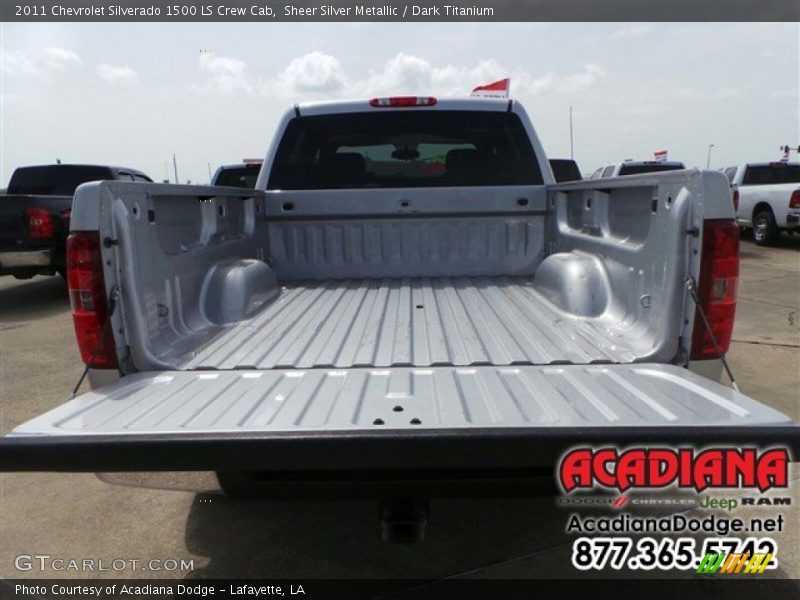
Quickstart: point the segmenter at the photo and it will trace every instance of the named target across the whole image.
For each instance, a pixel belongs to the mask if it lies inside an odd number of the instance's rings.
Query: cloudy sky
[[[159,180],[172,173],[172,153],[177,154],[180,180],[208,181],[208,167],[263,155],[284,108],[298,101],[404,93],[462,95],[478,84],[511,75],[513,96],[525,103],[550,157],[569,156],[569,105],[574,107],[576,158],[585,173],[604,163],[630,158],[649,159],[654,150],[668,149],[672,158],[704,167],[709,144],[715,144],[711,167],[742,161],[778,159],[778,145],[800,143],[800,26],[796,24],[486,24],[452,23],[408,24],[257,23],[251,24],[7,24],[2,24],[0,188],[5,186],[15,166],[56,161],[111,163],[139,168]]]

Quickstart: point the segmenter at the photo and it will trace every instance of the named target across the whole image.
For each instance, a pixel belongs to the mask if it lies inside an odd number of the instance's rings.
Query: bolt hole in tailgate
[[[132,375],[70,401],[16,428],[0,442],[2,470],[94,471],[242,470],[282,472],[317,472],[373,470],[521,469],[549,465],[569,446],[578,443],[626,444],[631,443],[797,445],[797,430],[788,417],[741,394],[680,367],[655,364],[628,365],[495,366],[332,370],[320,369],[149,372]]]

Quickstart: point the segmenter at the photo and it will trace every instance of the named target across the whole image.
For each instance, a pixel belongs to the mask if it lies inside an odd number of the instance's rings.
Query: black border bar
[[[144,597],[154,600],[170,598],[224,598],[253,596],[230,596],[231,587],[245,586],[258,587],[263,586],[280,587],[286,598],[309,600],[346,599],[351,600],[374,599],[390,600],[456,598],[460,600],[495,598],[506,600],[582,597],[594,599],[607,598],[645,597],[649,600],[660,598],[714,599],[727,598],[795,598],[800,590],[800,581],[738,575],[727,576],[686,574],[684,579],[677,578],[674,573],[655,574],[651,579],[596,579],[582,576],[576,572],[576,579],[486,579],[445,577],[439,580],[399,579],[268,579],[188,579],[181,580],[153,579],[0,579],[0,598],[32,598],[74,600],[98,596],[52,592],[62,586],[67,589],[82,585],[102,588],[104,600],[115,600],[134,597],[120,593],[123,586],[149,586],[152,591],[161,586],[171,588],[172,593],[149,593]],[[44,587],[44,594],[35,596],[14,592],[17,585]],[[178,593],[178,585],[188,588],[215,588],[214,594],[205,596],[194,593]],[[299,585],[303,587],[303,595],[290,595],[290,589],[297,590]],[[281,597],[276,595],[263,595],[264,599]],[[117,593],[109,593],[113,586]]]
[[[642,22],[742,22],[751,21],[800,22],[800,2],[793,0],[384,0],[280,0],[3,0],[0,4],[0,20],[10,22],[298,22],[504,22]],[[333,7],[323,11],[323,6]]]

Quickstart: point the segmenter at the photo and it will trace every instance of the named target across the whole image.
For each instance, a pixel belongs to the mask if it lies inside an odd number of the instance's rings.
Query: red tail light
[[[736,297],[739,269],[739,231],[734,220],[719,219],[704,222],[702,252],[698,290],[699,304],[706,315],[711,329],[721,352],[726,353],[729,348],[732,335],[736,305]],[[691,359],[698,360],[716,358],[717,353],[710,335],[705,326],[698,310],[696,312],[693,333]]]
[[[739,190],[737,189],[733,191],[733,202],[734,210],[738,212],[739,200]]]
[[[377,108],[386,107],[406,107],[429,106],[433,106],[437,104],[437,99],[433,97],[399,96],[394,97],[372,98],[369,102],[370,106]]]
[[[54,231],[54,227],[52,217],[46,209],[37,207],[29,207],[25,209],[28,222],[29,236],[32,239],[47,239],[53,237]]]
[[[117,368],[118,364],[110,322],[109,306],[107,299],[104,280],[99,236],[98,232],[74,232],[67,238],[67,278],[75,330],[82,359],[86,365],[96,368]]]
[[[793,192],[790,198],[789,208],[794,208],[792,209],[800,208],[800,189]]]

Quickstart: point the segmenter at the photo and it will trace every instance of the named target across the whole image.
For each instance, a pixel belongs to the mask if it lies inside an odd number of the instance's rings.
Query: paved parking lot
[[[380,541],[377,510],[372,503],[350,502],[323,503],[233,502],[211,495],[110,486],[89,474],[34,474],[0,475],[0,573],[3,577],[88,576],[92,573],[16,571],[13,558],[20,554],[41,554],[70,559],[194,559],[194,571],[109,572],[102,576],[203,577],[392,577],[433,578],[459,574],[483,577],[528,577],[571,576],[569,540],[563,531],[567,513],[550,498],[478,501],[452,500],[432,502],[428,540],[415,546],[387,545]],[[730,359],[742,391],[800,421],[800,238],[786,238],[779,248],[764,249],[744,241],[738,315]],[[3,277],[0,281],[0,432],[6,433],[16,425],[66,400],[81,371],[64,284],[59,278],[37,278],[26,283]],[[795,533],[800,520],[798,480],[790,489],[794,504],[786,512],[795,531],[778,537],[782,566],[778,576],[800,576],[800,551]]]

